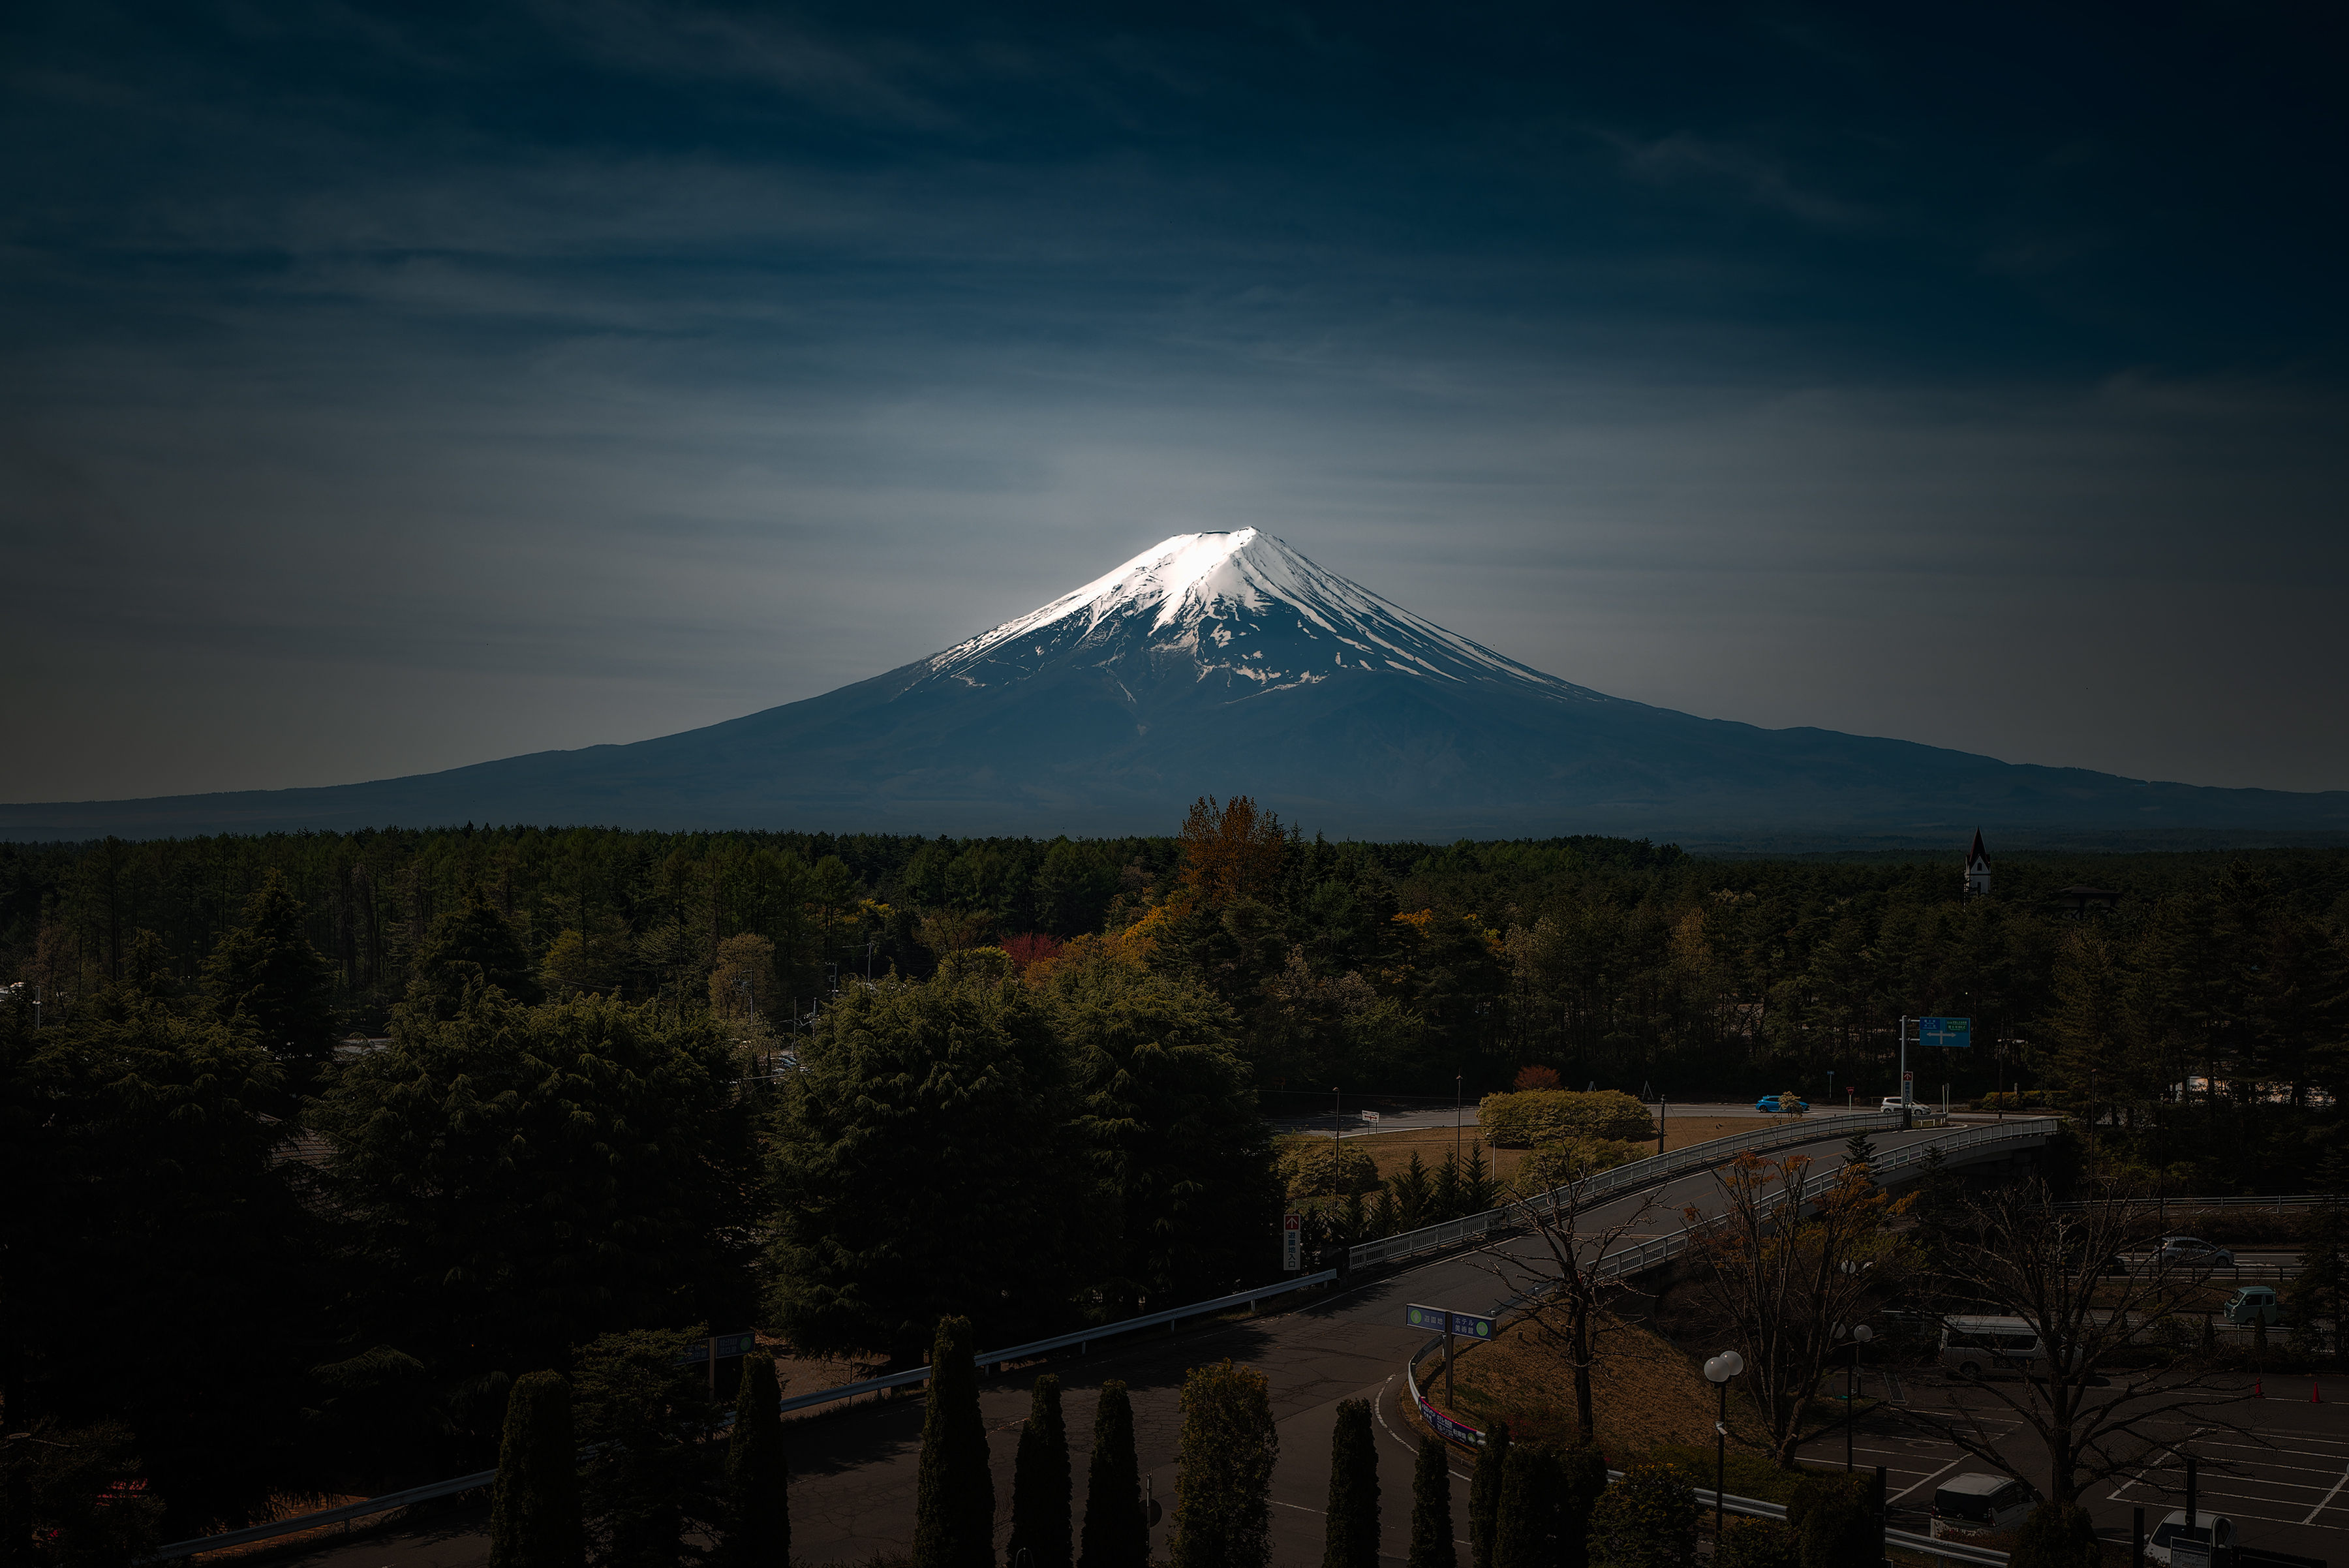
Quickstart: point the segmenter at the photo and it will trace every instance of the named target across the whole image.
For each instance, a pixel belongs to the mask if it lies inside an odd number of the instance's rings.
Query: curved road
[[[981,1409],[990,1431],[999,1542],[1009,1530],[1009,1490],[1017,1438],[1036,1372],[1050,1369],[1061,1377],[1081,1518],[1093,1405],[1103,1379],[1124,1378],[1133,1399],[1139,1460],[1156,1497],[1173,1511],[1181,1383],[1187,1369],[1228,1357],[1268,1376],[1281,1449],[1274,1484],[1274,1563],[1308,1564],[1320,1561],[1330,1446],[1338,1402],[1361,1397],[1379,1400],[1382,1554],[1402,1561],[1408,1541],[1412,1465],[1417,1440],[1400,1431],[1391,1397],[1404,1361],[1428,1336],[1402,1325],[1403,1306],[1414,1302],[1478,1312],[1495,1311],[1516,1293],[1495,1278],[1495,1261],[1469,1251],[1405,1264],[1278,1315],[1140,1334],[982,1383]],[[793,1480],[790,1497],[795,1560],[852,1563],[910,1550],[922,1400],[910,1397],[816,1413],[790,1426]],[[345,1568],[471,1568],[487,1558],[481,1525],[456,1519],[431,1532],[394,1532],[313,1553],[304,1560]],[[1700,1172],[1594,1209],[1594,1225],[1632,1211],[1645,1199],[1651,1210],[1633,1234],[1660,1234],[1679,1229],[1683,1204],[1710,1212],[1718,1190],[1711,1175]],[[1870,1135],[1884,1153],[1937,1136],[1923,1130]],[[1454,1514],[1465,1545],[1466,1476],[1455,1468]],[[1841,1147],[1837,1135],[1798,1147],[1817,1156]],[[1153,1555],[1165,1551],[1167,1525],[1153,1530]],[[1537,1243],[1522,1237],[1503,1251]]]

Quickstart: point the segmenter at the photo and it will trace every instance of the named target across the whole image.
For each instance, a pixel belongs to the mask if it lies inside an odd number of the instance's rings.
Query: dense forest
[[[2349,851],[2001,858],[1989,896],[1967,898],[1958,847],[1940,864],[1705,860],[1652,844],[1596,838],[1433,846],[1305,841],[1241,799],[1201,803],[1164,838],[1031,841],[504,828],[0,847],[0,1386],[12,1427],[65,1437],[10,1449],[9,1464],[83,1466],[11,1479],[35,1495],[87,1495],[90,1474],[150,1477],[177,1532],[238,1519],[289,1487],[374,1491],[485,1461],[512,1380],[618,1334],[770,1328],[804,1350],[903,1361],[953,1312],[993,1345],[1210,1293],[1276,1271],[1282,1189],[1272,1124],[1348,1097],[1474,1099],[1520,1075],[1679,1099],[1891,1092],[1900,1017],[1960,1012],[1977,1020],[1972,1051],[1911,1053],[1924,1091],[1976,1098],[2002,1086],[2078,1115],[2100,1166],[2181,1191],[2294,1190],[2344,1173],[2337,1101],[2349,1068]],[[1482,1168],[1421,1174],[1334,1223],[1413,1223],[1491,1201]]]
[[[1964,1098],[2015,1084],[2087,1095],[2144,1121],[2190,1076],[2246,1106],[2278,1095],[2293,1106],[2327,1084],[2341,1024],[2349,913],[2349,850],[2001,857],[1990,898],[1965,898],[1958,843],[1943,864],[1695,859],[1669,846],[1598,838],[1430,846],[1304,841],[1249,817],[1267,852],[1226,898],[1183,901],[1184,837],[1056,840],[480,828],[0,847],[0,977],[19,979],[58,1023],[107,984],[146,975],[196,977],[264,877],[274,870],[305,909],[305,935],[331,965],[337,1031],[379,1034],[436,918],[470,901],[490,905],[517,934],[533,981],[552,995],[604,994],[684,1010],[706,1005],[729,939],[756,935],[771,946],[756,975],[728,978],[772,1030],[788,1037],[854,978],[930,975],[945,954],[992,944],[1025,961],[1076,937],[1148,931],[1154,967],[1197,979],[1232,1009],[1267,1103],[1346,1095],[1448,1096],[1500,1087],[1525,1064],[1554,1065],[1564,1081],[1677,1097],[1737,1097],[1789,1088],[1818,1098],[1895,1093],[1897,1019],[1934,1012],[1972,1016],[1980,1049],[1918,1064],[1921,1094],[1949,1080]],[[2075,919],[2056,893],[2076,884],[2115,889],[2117,907]]]

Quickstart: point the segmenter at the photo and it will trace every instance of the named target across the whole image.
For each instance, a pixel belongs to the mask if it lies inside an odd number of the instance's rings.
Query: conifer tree
[[[1370,1404],[1365,1400],[1345,1400],[1339,1403],[1333,1436],[1326,1522],[1323,1568],[1376,1568],[1379,1552],[1379,1484]]]
[[[1505,1464],[1495,1528],[1493,1568],[1553,1568],[1559,1523],[1558,1469],[1554,1452],[1541,1444],[1514,1445]]]
[[[1470,1503],[1470,1534],[1473,1568],[1493,1568],[1495,1542],[1502,1482],[1511,1445],[1510,1431],[1506,1421],[1498,1421],[1487,1432],[1472,1472]]]
[[[1174,1568],[1264,1568],[1269,1560],[1270,1485],[1278,1439],[1270,1408],[1268,1379],[1261,1374],[1226,1362],[1189,1371],[1182,1392],[1183,1427],[1179,1446],[1176,1521],[1169,1553]]]
[[[1452,1516],[1448,1448],[1441,1439],[1430,1435],[1422,1439],[1414,1468],[1412,1533],[1406,1568],[1457,1568]]]
[[[523,1375],[510,1391],[494,1486],[490,1532],[490,1568],[585,1568],[585,1532],[576,1469],[577,1449],[573,1434],[569,1384],[554,1371]]]
[[[992,1568],[994,1496],[984,1424],[979,1412],[971,1325],[968,1318],[950,1316],[940,1321],[934,1345],[919,1463],[913,1559],[916,1568]]]
[[[788,1568],[790,1558],[790,1524],[787,1497],[788,1464],[779,1406],[781,1391],[771,1358],[756,1353],[746,1359],[726,1460],[728,1535],[723,1554],[729,1568]]]
[[[249,1024],[259,1044],[278,1056],[316,1060],[326,1056],[333,1047],[333,975],[327,961],[309,942],[304,928],[305,906],[288,890],[282,873],[273,867],[243,909],[241,924],[223,936],[203,964],[204,986],[220,1018]]]
[[[1585,1445],[1567,1451],[1557,1459],[1557,1544],[1556,1560],[1558,1568],[1587,1568],[1589,1528],[1597,1504],[1609,1483],[1605,1458],[1596,1447]]]
[[[1149,1568],[1148,1528],[1143,1511],[1131,1406],[1125,1383],[1112,1379],[1102,1384],[1094,1423],[1080,1568]]]
[[[1045,1373],[1034,1384],[1030,1415],[1021,1428],[1015,1463],[1010,1539],[1007,1547],[1008,1558],[1017,1564],[1023,1551],[1028,1553],[1027,1568],[1070,1568],[1071,1558],[1071,1477],[1059,1378]]]

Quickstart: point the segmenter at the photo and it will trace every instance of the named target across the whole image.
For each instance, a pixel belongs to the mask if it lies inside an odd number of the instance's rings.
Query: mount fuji
[[[483,822],[1050,835],[1170,831],[1195,795],[1248,793],[1306,829],[1363,836],[1435,839],[1576,834],[1901,836],[1990,827],[2086,831],[2224,829],[2279,832],[2349,829],[2349,792],[2299,794],[2151,783],[1813,729],[1766,730],[1612,698],[1537,670],[1429,622],[1313,563],[1269,534],[1248,530],[1175,535],[1039,609],[906,666],[815,698],[656,740],[523,756],[417,776],[330,787],[0,808],[0,837],[30,839]]]

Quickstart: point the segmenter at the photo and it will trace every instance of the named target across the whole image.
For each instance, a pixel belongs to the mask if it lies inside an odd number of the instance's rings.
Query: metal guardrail
[[[2282,1212],[2289,1209],[2311,1207],[2336,1200],[2325,1193],[2265,1196],[2187,1196],[2131,1199],[2120,1200],[2126,1208],[2172,1209],[2189,1213],[2232,1209]],[[2087,1206],[2082,1202],[2068,1202],[2051,1206],[2058,1211],[2078,1210]]]
[[[1940,1540],[1932,1536],[1888,1528],[1882,1532],[1886,1547],[1926,1555],[1967,1568],[2006,1568],[2010,1555],[1998,1551]],[[1416,1364],[1442,1341],[1440,1335],[1421,1347],[1406,1363],[1407,1386],[1415,1407],[1433,1429],[1448,1437],[1459,1432],[1471,1435],[1455,1438],[1475,1447],[1481,1444],[1482,1431],[1456,1418],[1427,1400],[1416,1379]],[[1744,1517],[1784,1521],[1786,1517],[1786,1505],[1721,1492],[1700,1487],[1696,1489],[1700,1502],[1715,1498],[1721,1511]],[[1622,1470],[1609,1469],[1609,1483],[1622,1480]]]
[[[1720,1163],[1744,1151],[1762,1152],[1852,1133],[1901,1130],[1902,1113],[1895,1111],[1797,1118],[1781,1129],[1759,1135],[1737,1134],[1628,1163],[1593,1177],[1582,1185],[1580,1201],[1586,1204],[1619,1193],[1673,1179]],[[1554,1208],[1559,1193],[1556,1190],[1516,1203],[1351,1247],[1349,1252],[1349,1268],[1357,1268],[1461,1244],[1498,1229],[1511,1229],[1522,1221],[1513,1218],[1529,1207]],[[1911,1126],[1945,1125],[1938,1112],[1919,1107],[1910,1114]],[[2018,1126],[2055,1119],[2019,1117],[1999,1126]]]
[[[305,1532],[491,1486],[498,1474],[492,1469],[264,1524],[163,1545],[144,1561],[163,1562]],[[1280,1281],[1213,1299],[975,1355],[973,1364],[978,1370],[1030,1358],[1069,1346],[1084,1347],[1095,1341],[1247,1305],[1252,1312],[1258,1302],[1307,1287],[1337,1281],[1339,1272],[1330,1270]],[[927,1365],[901,1373],[781,1400],[779,1412],[788,1413],[860,1396],[917,1384],[929,1378],[931,1368]]]

